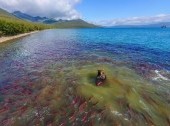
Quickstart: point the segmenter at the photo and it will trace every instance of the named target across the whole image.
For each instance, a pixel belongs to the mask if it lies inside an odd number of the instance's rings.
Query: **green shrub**
[[[5,35],[5,36],[12,35],[17,35],[17,34],[29,32],[37,30],[41,30],[45,29],[52,28],[51,26],[43,24],[35,23],[28,22],[17,19],[9,18],[0,17],[0,36]]]

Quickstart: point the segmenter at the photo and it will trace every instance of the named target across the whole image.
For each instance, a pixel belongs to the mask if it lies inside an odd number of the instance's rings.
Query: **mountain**
[[[3,18],[15,18],[15,19],[17,18],[10,13],[5,10],[4,10],[0,8],[0,17]]]
[[[21,12],[20,11],[16,11],[11,14],[13,15],[20,19],[29,21],[33,22],[37,22],[46,24],[50,24],[57,28],[91,28],[98,27],[98,26],[91,24],[85,21],[80,19],[72,20],[61,20],[63,19],[56,20],[52,18],[44,17],[37,16],[35,17],[32,16]]]
[[[161,22],[157,23],[143,25],[125,25],[113,26],[110,28],[170,28],[170,22]]]
[[[20,19],[29,21],[34,22],[44,23],[49,24],[57,22],[53,19],[50,19],[46,17],[42,17],[38,16],[35,17],[27,14],[25,13],[23,13],[19,11],[16,11],[11,14]]]
[[[60,20],[56,23],[53,25],[57,28],[97,28],[100,27],[93,24],[91,24],[81,19],[76,19],[74,20]]]
[[[55,20],[56,19],[47,19],[45,20],[41,23],[49,24],[53,24],[59,21]]]

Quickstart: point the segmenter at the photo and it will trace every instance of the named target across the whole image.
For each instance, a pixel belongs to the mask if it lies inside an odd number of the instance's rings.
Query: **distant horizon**
[[[34,16],[46,17],[58,19],[69,19],[67,20],[76,19],[81,19],[85,20],[94,24],[105,26],[129,25],[144,25],[157,23],[162,22],[170,22],[170,1],[166,0],[156,0],[158,1],[150,0],[144,0],[140,1],[132,0],[125,0],[127,1],[121,0],[118,1],[114,0],[103,0],[99,2],[100,1],[94,0],[50,0],[27,0],[23,1],[19,0],[0,0],[0,8],[4,9],[10,12],[19,11]]]

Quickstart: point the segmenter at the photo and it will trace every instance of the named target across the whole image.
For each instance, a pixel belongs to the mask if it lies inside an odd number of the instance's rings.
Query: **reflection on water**
[[[73,125],[77,126],[82,125],[143,125],[162,125],[166,126],[170,125],[170,74],[168,70],[170,70],[170,52],[169,48],[170,38],[168,37],[170,33],[169,29],[161,31],[163,29],[78,29],[80,30],[71,29],[69,30],[50,30],[44,31],[10,42],[0,44],[0,124],[5,125]],[[100,87],[94,86],[94,80],[98,69],[103,69],[107,75],[107,81],[104,86]],[[162,44],[163,42],[166,46]]]

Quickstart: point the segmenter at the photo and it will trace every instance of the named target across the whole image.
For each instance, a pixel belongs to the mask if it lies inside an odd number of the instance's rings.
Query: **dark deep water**
[[[23,38],[0,44],[0,123],[4,125],[72,125],[127,125],[170,125],[170,49],[170,29],[69,29],[63,30],[47,30],[39,32]],[[104,87],[95,87],[93,80],[98,69],[104,69],[108,77],[108,81]]]

